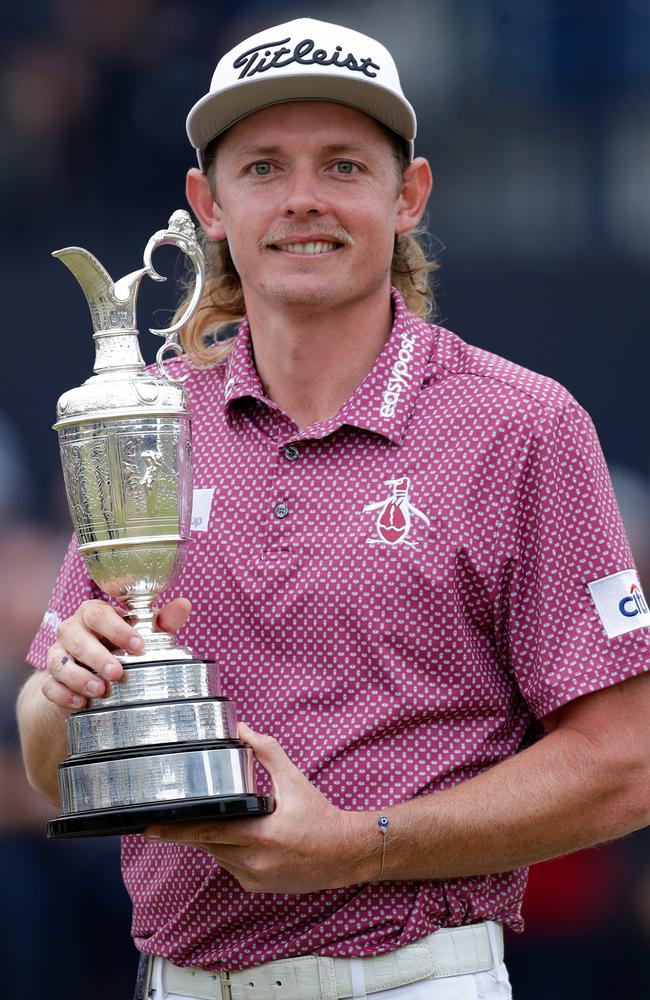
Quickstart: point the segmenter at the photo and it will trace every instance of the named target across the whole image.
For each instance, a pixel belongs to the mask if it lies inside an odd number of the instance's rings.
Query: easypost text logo
[[[597,611],[609,638],[625,634],[638,628],[650,625],[650,612],[635,570],[631,568],[588,584],[589,589]]]
[[[400,336],[400,345],[397,359],[392,367],[386,388],[383,394],[380,409],[380,415],[389,418],[393,416],[401,393],[408,386],[412,376],[412,372],[409,367],[413,359],[416,338],[408,336],[404,331]]]

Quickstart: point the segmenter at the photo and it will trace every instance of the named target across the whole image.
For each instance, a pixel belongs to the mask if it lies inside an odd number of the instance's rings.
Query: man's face
[[[276,304],[311,308],[330,307],[356,301],[389,286],[395,233],[399,226],[398,211],[400,186],[393,147],[381,128],[371,118],[349,107],[328,102],[297,102],[273,106],[254,113],[232,127],[220,142],[211,174],[220,218],[234,263],[241,279],[247,306]]]

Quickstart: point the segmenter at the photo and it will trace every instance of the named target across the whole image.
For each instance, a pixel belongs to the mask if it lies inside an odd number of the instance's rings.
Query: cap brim
[[[253,112],[279,103],[318,100],[344,104],[369,115],[411,143],[416,133],[416,122],[414,110],[406,99],[375,83],[362,80],[341,79],[340,75],[321,73],[276,77],[272,80],[245,81],[220,92],[206,95],[196,103],[189,113],[186,125],[188,137],[195,149],[202,150],[219,134]]]

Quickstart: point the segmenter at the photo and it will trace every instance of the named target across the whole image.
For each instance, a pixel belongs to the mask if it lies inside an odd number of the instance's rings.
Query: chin
[[[311,291],[307,290],[300,292],[295,290],[285,289],[276,291],[274,299],[279,305],[290,306],[317,307],[318,306],[332,306],[337,302],[337,297],[327,292]]]
[[[299,282],[289,284],[272,286],[266,289],[266,293],[277,305],[310,307],[325,306],[331,306],[346,300],[346,296],[343,290],[331,286],[315,285],[301,287]]]
[[[280,306],[308,309],[333,308],[357,302],[375,294],[384,287],[390,288],[389,272],[383,271],[369,276],[365,275],[363,280],[359,280],[359,275],[350,275],[347,281],[325,280],[308,275],[288,277],[275,281],[262,281],[258,286],[258,293],[268,301]],[[243,292],[246,298],[246,287]]]

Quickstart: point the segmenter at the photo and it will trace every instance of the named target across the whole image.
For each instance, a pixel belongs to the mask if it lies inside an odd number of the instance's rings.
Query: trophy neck
[[[154,625],[156,610],[153,606],[157,599],[157,595],[148,595],[144,596],[127,594],[122,597],[122,601],[128,609],[125,619],[130,625],[136,629],[145,641],[154,633]]]
[[[144,651],[140,654],[134,655],[121,650],[114,654],[124,663],[142,663],[163,658],[176,659],[193,659],[192,651],[179,645],[176,637],[165,632],[155,631],[154,625],[157,608],[151,606],[157,598],[126,595],[121,599],[129,609],[124,619],[140,634],[144,642]]]
[[[144,369],[145,365],[140,349],[137,329],[126,330],[118,329],[96,332],[94,338],[96,346],[95,364],[93,370],[98,376],[113,372],[118,372],[122,375],[131,372],[135,374]]]

